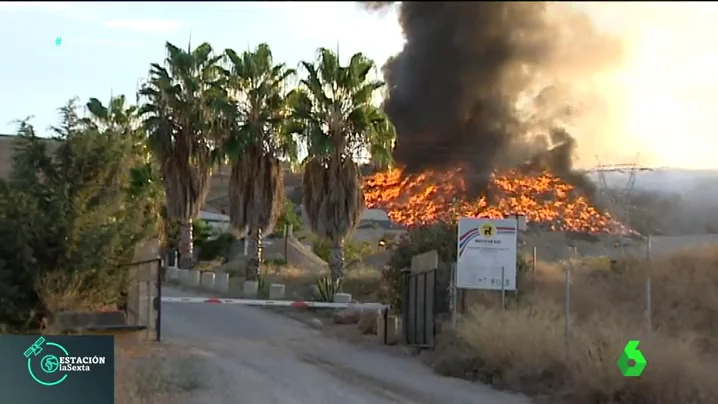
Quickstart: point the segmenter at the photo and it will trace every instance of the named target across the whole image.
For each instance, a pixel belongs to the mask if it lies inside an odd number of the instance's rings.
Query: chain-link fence
[[[522,244],[520,250],[525,265],[517,276],[517,291],[499,291],[455,289],[455,264],[452,265],[449,299],[454,325],[457,317],[476,305],[509,309],[516,306],[542,308],[547,303],[563,309],[563,332],[567,351],[570,347],[573,322],[604,314],[630,322],[635,328],[650,333],[667,322],[680,322],[673,309],[684,298],[693,294],[700,294],[701,283],[700,278],[711,264],[711,251],[718,247],[718,236],[656,236],[627,238],[602,245],[598,243],[565,242]],[[705,251],[705,260],[697,256],[697,251]]]

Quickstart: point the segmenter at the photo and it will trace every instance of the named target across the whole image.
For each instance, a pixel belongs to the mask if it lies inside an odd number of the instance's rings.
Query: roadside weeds
[[[198,393],[209,385],[202,367],[204,363],[188,350],[166,343],[159,346],[149,343],[133,347],[116,349],[115,398],[117,404],[175,404],[183,402],[185,398]]]

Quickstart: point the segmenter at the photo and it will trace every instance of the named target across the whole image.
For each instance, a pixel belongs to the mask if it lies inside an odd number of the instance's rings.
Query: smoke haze
[[[406,41],[403,50],[385,63],[383,70],[388,90],[384,108],[395,124],[398,136],[395,158],[398,164],[411,172],[464,165],[470,168],[472,184],[482,187],[496,168],[509,168],[532,161],[560,173],[570,173],[577,142],[600,143],[596,138],[602,136],[601,131],[576,132],[577,124],[589,120],[596,123],[596,118],[606,111],[607,103],[600,85],[610,72],[621,67],[622,47],[619,39],[606,37],[595,30],[589,18],[568,5],[540,2],[403,2],[398,5],[399,19]],[[392,2],[362,3],[367,9],[375,11],[390,6]]]

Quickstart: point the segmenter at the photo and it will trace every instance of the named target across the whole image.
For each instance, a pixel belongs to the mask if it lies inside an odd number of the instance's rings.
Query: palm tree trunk
[[[261,263],[263,259],[263,234],[262,229],[250,229],[248,236],[249,249],[251,252],[252,256],[248,262],[245,274],[245,279],[248,280],[253,281],[258,279],[260,275]]]
[[[335,281],[339,279],[343,278],[344,254],[344,239],[340,239],[334,242],[329,252],[328,262],[331,273],[332,279]]]
[[[188,219],[183,221],[182,220],[180,231],[180,240],[179,244],[180,258],[178,267],[181,269],[191,269],[194,260],[193,257],[193,236],[192,219]]]

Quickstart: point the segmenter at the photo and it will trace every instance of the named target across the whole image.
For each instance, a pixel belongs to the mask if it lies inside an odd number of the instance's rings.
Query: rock
[[[314,318],[310,320],[308,324],[311,328],[318,329],[323,329],[324,327],[324,325],[321,320],[317,318]]]
[[[362,334],[377,334],[377,321],[381,311],[375,310],[366,310],[361,312],[360,312],[358,324],[358,327]]]
[[[337,311],[333,316],[333,322],[336,324],[355,324],[359,322],[360,316],[361,311],[354,309],[344,309],[346,310]]]

